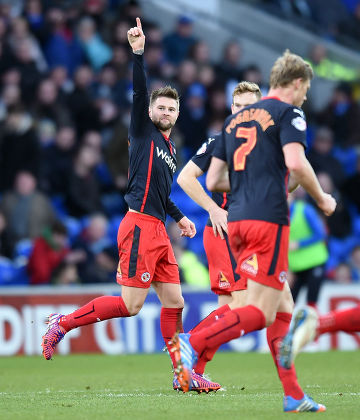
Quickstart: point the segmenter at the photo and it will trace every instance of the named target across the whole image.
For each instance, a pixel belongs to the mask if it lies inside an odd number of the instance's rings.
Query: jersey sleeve
[[[214,152],[213,150],[212,156],[217,157],[217,158],[226,162],[227,161],[226,152],[226,145],[225,138],[226,134],[225,132],[225,128],[223,128],[222,132],[219,136],[214,147]]]
[[[143,54],[141,55],[133,54],[133,101],[131,113],[130,129],[129,131],[130,135],[136,136],[142,133],[142,131],[145,126],[145,121],[149,118],[148,113],[149,100],[146,81],[146,76],[144,67]]]
[[[171,199],[168,196],[166,210],[167,214],[171,216],[175,221],[175,222],[179,222],[184,216],[184,215]]]
[[[209,137],[207,141],[203,143],[196,153],[191,159],[204,173],[207,172],[211,162],[212,154],[215,148],[216,141],[216,137]]]
[[[284,113],[281,119],[280,124],[280,141],[282,146],[294,142],[301,143],[306,149],[307,145],[306,134],[306,130],[307,126],[305,116],[303,111],[298,108],[294,107],[289,107]]]

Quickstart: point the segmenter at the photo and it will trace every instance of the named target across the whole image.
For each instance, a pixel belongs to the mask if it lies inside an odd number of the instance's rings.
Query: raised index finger
[[[141,21],[139,17],[136,18],[137,28],[141,30],[142,30],[142,26]]]

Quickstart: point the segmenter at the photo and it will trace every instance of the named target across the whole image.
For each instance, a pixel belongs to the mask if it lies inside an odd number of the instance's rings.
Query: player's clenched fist
[[[145,41],[145,37],[143,32],[140,18],[136,17],[136,22],[137,26],[132,28],[128,30],[127,34],[129,43],[132,48],[133,52],[137,51],[141,51],[144,50]]]

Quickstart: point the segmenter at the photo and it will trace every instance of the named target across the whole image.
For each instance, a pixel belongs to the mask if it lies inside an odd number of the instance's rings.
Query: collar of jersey
[[[282,100],[278,97],[276,96],[266,96],[261,99],[263,100],[270,99],[274,99],[280,101]]]

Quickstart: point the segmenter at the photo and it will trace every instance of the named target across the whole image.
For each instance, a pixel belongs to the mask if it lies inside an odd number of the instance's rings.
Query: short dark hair
[[[165,97],[173,99],[177,101],[179,108],[179,95],[176,89],[168,85],[161,88],[156,89],[151,93],[150,100],[150,105],[151,107],[156,100],[156,99],[160,97]]]

